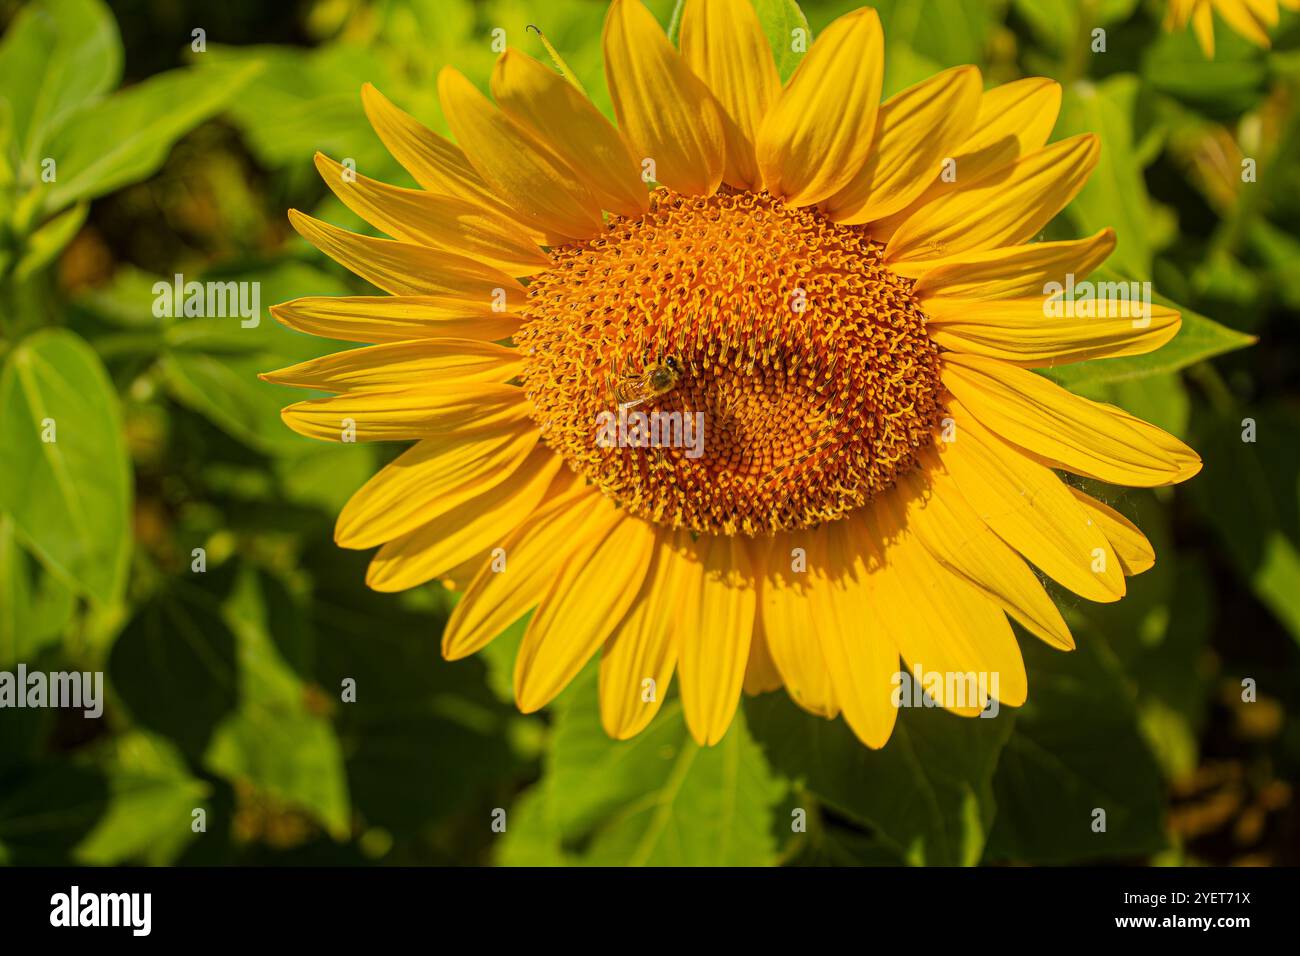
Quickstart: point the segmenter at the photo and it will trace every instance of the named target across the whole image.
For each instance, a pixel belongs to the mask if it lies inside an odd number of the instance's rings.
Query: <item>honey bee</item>
[[[666,394],[674,389],[680,381],[682,369],[677,359],[670,356],[662,358],[639,373],[621,375],[614,384],[613,393],[617,405],[623,409],[630,409]]]

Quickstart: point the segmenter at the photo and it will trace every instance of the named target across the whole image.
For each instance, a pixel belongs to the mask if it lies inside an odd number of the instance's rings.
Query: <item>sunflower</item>
[[[285,408],[285,423],[313,439],[415,441],[353,496],[339,516],[335,539],[344,548],[373,549],[368,586],[390,592],[441,579],[464,591],[443,633],[443,656],[463,659],[531,612],[513,672],[518,707],[532,713],[550,702],[598,651],[602,721],[609,735],[626,739],[649,724],[676,674],[689,731],[703,745],[723,738],[742,694],[784,688],[799,706],[829,719],[841,715],[867,746],[883,747],[895,724],[902,669],[995,675],[996,692],[940,704],[964,716],[1026,700],[1026,671],[1007,615],[1054,648],[1072,648],[1071,632],[1031,566],[1090,601],[1115,602],[1155,555],[1126,517],[1063,480],[1059,472],[1142,488],[1181,482],[1200,469],[1199,457],[1177,439],[1115,407],[1075,396],[1032,369],[1151,351],[1175,336],[1179,314],[1155,305],[1141,320],[1044,308],[1047,284],[1086,276],[1115,246],[1110,229],[1076,241],[1031,241],[1083,186],[1100,151],[1092,134],[1047,144],[1061,100],[1057,83],[1036,77],[985,90],[975,67],[949,69],[882,102],[883,35],[877,13],[864,7],[828,25],[784,84],[749,0],[687,0],[677,50],[638,0],[613,0],[602,32],[607,77],[617,129],[572,81],[512,48],[494,66],[490,100],[454,69],[441,72],[438,92],[457,145],[428,130],[367,85],[362,100],[377,134],[423,189],[394,188],[319,156],[319,171],[344,204],[393,239],[365,238],[291,210],[292,223],[307,240],[389,296],[298,299],[272,309],[279,321],[304,332],[368,345],[267,374],[269,381],[332,392]],[[598,441],[598,420],[616,406],[703,422],[704,454],[670,442],[648,447]]]
[[[1266,48],[1270,46],[1269,30],[1277,26],[1280,14],[1279,5],[1295,12],[1300,10],[1300,0],[1170,0],[1164,28],[1171,31],[1185,29],[1190,21],[1202,50],[1207,58],[1214,58],[1215,41],[1212,12],[1217,12],[1227,23],[1231,29],[1257,46]]]

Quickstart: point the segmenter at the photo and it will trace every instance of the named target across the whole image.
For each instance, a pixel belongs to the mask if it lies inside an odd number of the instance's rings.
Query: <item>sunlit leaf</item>
[[[122,590],[131,543],[130,521],[131,477],[117,397],[98,357],[78,336],[63,330],[47,330],[30,336],[9,355],[0,380],[0,446],[5,449],[6,467],[0,470],[0,510],[10,515],[20,537],[56,575],[96,600],[108,603]]]
[[[172,71],[151,78],[90,107],[83,107],[52,137],[47,150],[56,163],[56,178],[44,196],[44,208],[51,213],[79,200],[100,196],[150,175],[162,164],[175,140],[228,104],[258,71],[256,64],[223,72],[192,69]]]

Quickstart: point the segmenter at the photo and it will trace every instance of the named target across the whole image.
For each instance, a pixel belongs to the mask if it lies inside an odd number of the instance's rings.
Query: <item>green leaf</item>
[[[881,841],[913,865],[972,865],[979,861],[995,815],[992,781],[999,755],[1012,729],[1012,711],[1005,710],[995,719],[961,718],[936,708],[905,708],[886,747],[874,751],[859,742],[842,720],[828,721],[800,710],[781,694],[766,694],[746,701],[746,714],[756,738],[774,768],[803,785],[832,808],[872,828]]]
[[[748,733],[741,712],[723,740],[713,747],[702,748],[688,736],[679,700],[667,700],[650,726],[629,742],[609,739],[600,724],[594,666],[588,668],[566,691],[560,703],[542,780],[509,823],[502,862],[565,862],[598,865],[743,866],[771,865],[776,859],[772,812],[783,791]]]
[[[79,232],[87,217],[89,210],[89,203],[81,203],[49,219],[26,239],[23,254],[14,266],[14,279],[19,282],[48,265]]]
[[[20,170],[34,180],[46,140],[78,109],[97,101],[120,81],[122,58],[121,41],[111,13],[100,0],[42,0],[22,8],[0,44],[0,96],[8,101],[12,111],[12,131]]]
[[[813,40],[806,16],[794,0],[754,0],[754,5],[764,32],[772,49],[779,75],[783,83],[792,75]],[[794,50],[795,29],[803,29],[803,50]]]
[[[1151,302],[1175,308],[1181,313],[1182,323],[1180,330],[1173,340],[1154,352],[1135,356],[1090,361],[1041,370],[1047,377],[1069,389],[1145,379],[1175,372],[1209,358],[1249,346],[1256,341],[1255,337],[1224,326],[1188,308],[1154,293]],[[1104,267],[1093,273],[1089,281],[1102,282],[1123,281]]]
[[[394,835],[414,838],[450,814],[470,813],[485,841],[492,838],[488,825],[489,809],[506,804],[522,770],[507,733],[519,717],[512,703],[498,701],[484,683],[481,660],[441,661],[438,646],[446,608],[407,608],[397,596],[370,591],[361,585],[369,555],[342,551],[326,536],[303,560],[315,582],[309,607],[314,649],[294,670],[310,675],[335,704],[334,722],[347,760],[348,787],[355,815],[369,826],[380,827]],[[344,680],[356,688],[355,702],[340,701]],[[409,592],[409,599],[435,597],[436,592]],[[271,632],[277,636],[293,629],[276,626]],[[486,792],[495,787],[507,791],[498,795]]]
[[[1243,409],[1234,415],[1216,418],[1205,432],[1197,436],[1197,446],[1206,461],[1204,471],[1190,485],[1187,492],[1218,536],[1233,564],[1260,600],[1300,644],[1300,553],[1300,449],[1295,442],[1300,416],[1286,402],[1276,401],[1258,408]],[[1248,427],[1254,440],[1246,440]]]
[[[291,432],[280,420],[279,409],[308,395],[299,389],[270,385],[258,379],[258,374],[347,347],[331,340],[305,335],[280,325],[266,311],[267,306],[303,295],[343,295],[349,288],[327,272],[291,262],[264,269],[204,279],[256,283],[262,312],[257,326],[244,328],[239,317],[180,320],[167,327],[161,365],[168,388],[178,401],[206,417],[229,434],[256,449],[278,454],[306,454],[315,443]],[[148,301],[138,303],[137,308],[146,308]]]
[[[1083,234],[1092,234],[1108,225],[1116,230],[1116,246],[1107,266],[1129,279],[1150,279],[1154,251],[1150,239],[1152,217],[1151,208],[1131,131],[1135,126],[1139,85],[1136,76],[1121,74],[1097,84],[1075,83],[1065,90],[1056,132],[1057,139],[1088,132],[1099,135],[1102,145],[1097,165],[1083,188],[1067,208],[1067,214]]]
[[[96,768],[57,761],[43,761],[0,771],[0,865],[67,865],[71,850],[92,831],[108,804],[108,789],[103,775]]]
[[[212,45],[204,56],[204,69],[229,70],[255,65],[259,72],[248,84],[245,94],[229,105],[230,120],[240,128],[256,158],[271,168],[298,167],[308,171],[315,151],[320,150],[338,159],[352,158],[359,169],[373,178],[402,181],[407,177],[371,131],[362,108],[360,89],[364,82],[371,82],[392,97],[391,71],[377,50],[353,44],[328,44],[311,50],[263,45],[243,47]]]
[[[78,863],[95,866],[137,862],[149,865],[170,865],[196,835],[192,829],[193,809],[205,808],[213,787],[190,774],[181,755],[162,738],[133,730],[112,740],[111,751],[100,761],[107,774],[107,802],[102,816],[73,852]]]
[[[259,70],[255,64],[236,69],[219,70],[215,68],[175,70],[154,77],[70,116],[67,122],[52,138],[47,151],[56,162],[57,178],[45,194],[44,207],[50,213],[78,201],[97,197],[147,177],[159,168],[176,140],[227,105]]]
[[[171,739],[191,760],[198,760],[208,745],[217,726],[236,708],[240,689],[235,636],[222,616],[219,597],[188,581],[180,581],[142,607],[125,627],[113,645],[108,662],[108,676],[119,700],[124,704],[137,725]],[[222,572],[210,570],[204,575],[192,574],[193,578],[218,577]]]
[[[1172,96],[1212,118],[1222,120],[1235,119],[1260,103],[1268,89],[1268,69],[1264,53],[1219,21],[1215,26],[1215,55],[1208,60],[1202,52],[1191,28],[1157,34],[1154,41],[1143,52],[1140,73],[1144,82],[1154,89]]]
[[[71,618],[75,604],[73,593],[56,578],[42,570],[18,545],[12,519],[0,514],[0,668],[21,660],[30,662],[45,647],[57,642],[65,625]]]
[[[1021,640],[1031,689],[997,769],[994,786],[999,812],[988,846],[988,859],[1047,864],[1103,859],[1116,860],[1153,853],[1164,845],[1161,824],[1163,787],[1158,768],[1140,732],[1133,696],[1114,656],[1098,634],[1068,653],[1045,647],[1032,639]],[[1098,810],[1104,811],[1104,832],[1093,828],[1099,823]]]
[[[300,652],[305,623],[296,604],[274,578],[243,568],[226,610],[235,628],[239,691],[239,707],[216,728],[203,762],[211,771],[233,781],[241,780],[311,814],[338,840],[348,836],[351,812],[342,752],[330,720],[310,707],[308,687],[293,669],[275,640],[286,641],[294,631],[299,631],[299,647],[290,646],[289,655]]]
[[[117,397],[98,357],[79,337],[65,330],[45,330],[26,338],[9,356],[0,379],[0,447],[6,448],[6,467],[0,471],[0,510],[11,515],[20,537],[55,574],[96,600],[109,604],[123,588],[131,545],[130,514],[131,476]]]
[[[890,0],[873,4],[880,13],[886,44],[885,81],[883,95],[888,97],[949,67],[983,62],[985,44],[992,22],[989,6],[984,0]]]

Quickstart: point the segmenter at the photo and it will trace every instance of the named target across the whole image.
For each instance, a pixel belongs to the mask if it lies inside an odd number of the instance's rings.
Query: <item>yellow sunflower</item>
[[[1185,29],[1190,22],[1206,58],[1213,58],[1215,50],[1213,12],[1217,12],[1227,23],[1232,30],[1258,46],[1266,48],[1270,46],[1269,30],[1277,26],[1280,14],[1279,6],[1295,11],[1300,10],[1300,0],[1170,0],[1164,28],[1171,31]]]
[[[1114,248],[1110,229],[1076,241],[1032,242],[1084,184],[1099,154],[1092,134],[1047,145],[1061,99],[1057,83],[1035,77],[984,91],[977,68],[952,68],[881,103],[883,38],[877,13],[861,8],[827,26],[785,84],[749,0],[687,0],[677,50],[638,0],[614,0],[603,28],[606,75],[619,128],[610,124],[573,82],[514,49],[501,55],[490,82],[494,104],[457,71],[443,70],[438,87],[455,146],[366,86],[363,104],[380,138],[423,189],[396,189],[318,156],[320,171],[341,200],[393,240],[369,239],[291,211],[301,235],[389,296],[299,299],[273,308],[279,321],[307,333],[370,344],[266,375],[271,381],[335,393],[288,406],[285,423],[313,439],[415,441],[353,496],[338,519],[336,541],[345,548],[379,548],[366,577],[371,588],[393,592],[440,578],[465,590],[442,637],[445,658],[467,657],[531,611],[513,675],[518,706],[527,713],[547,705],[598,651],[602,723],[614,738],[634,736],[654,717],[676,672],[689,731],[704,745],[723,738],[742,694],[784,687],[802,708],[846,722],[869,747],[884,746],[895,723],[901,671],[994,675],[994,693],[942,704],[960,715],[1026,700],[1026,672],[1007,615],[1056,648],[1074,646],[1066,624],[1029,564],[1088,600],[1114,602],[1155,557],[1143,534],[1120,514],[1062,480],[1057,470],[1129,486],[1163,486],[1193,476],[1201,461],[1185,444],[1120,409],[1074,396],[1031,369],[1151,351],[1177,333],[1178,313],[1156,306],[1144,318],[1056,315],[1044,306],[1047,284],[1083,277]],[[616,409],[702,425],[702,447],[601,441],[601,421]]]

